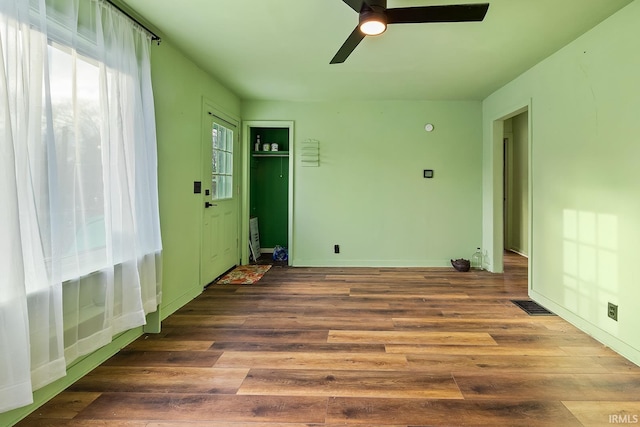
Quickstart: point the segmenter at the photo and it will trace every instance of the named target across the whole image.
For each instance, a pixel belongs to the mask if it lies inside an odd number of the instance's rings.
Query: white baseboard
[[[529,258],[528,255],[517,249],[513,248],[509,248],[505,250],[515,253],[528,259]]]
[[[529,295],[532,299],[573,325],[612,350],[639,366],[640,366],[640,350],[637,349],[627,344],[621,340],[591,323],[572,312],[550,300],[537,292],[530,290]]]

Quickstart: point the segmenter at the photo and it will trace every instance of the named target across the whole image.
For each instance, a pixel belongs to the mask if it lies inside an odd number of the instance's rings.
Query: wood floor
[[[282,427],[359,425],[364,426],[597,426],[640,422],[640,369],[556,316],[530,316],[511,303],[509,299],[526,299],[526,260],[515,255],[506,256],[506,274],[479,272],[460,273],[450,269],[330,268],[297,268],[273,267],[258,284],[250,286],[211,285],[203,294],[164,321],[161,335],[145,335],[25,419],[18,426],[105,426],[150,427],[183,426]]]

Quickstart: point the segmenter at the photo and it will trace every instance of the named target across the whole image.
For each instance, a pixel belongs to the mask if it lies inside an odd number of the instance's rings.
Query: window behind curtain
[[[158,210],[155,120],[150,75],[150,37],[104,0],[0,0],[0,153],[0,160],[4,208],[0,209],[0,219],[7,219],[9,225],[1,227],[6,244],[0,244],[0,257],[13,261],[0,264],[0,348],[12,348],[11,354],[0,351],[0,412],[30,403],[31,392],[65,375],[66,364],[110,342],[115,334],[144,324],[146,314],[155,310],[160,300],[161,243]]]
[[[95,59],[84,56],[55,43],[50,43],[48,49],[50,64],[52,122],[56,147],[56,163],[58,186],[69,190],[62,192],[59,202],[62,227],[60,231],[62,252],[61,275],[63,280],[74,278],[103,268],[107,265],[103,171],[102,162],[101,120],[99,82],[100,76],[98,63]],[[79,199],[76,194],[85,194]]]

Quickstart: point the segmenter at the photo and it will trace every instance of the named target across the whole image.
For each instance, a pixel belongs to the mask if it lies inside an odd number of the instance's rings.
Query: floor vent
[[[533,301],[529,300],[511,300],[511,302],[518,306],[528,314],[532,316],[551,316],[556,315],[537,303]]]

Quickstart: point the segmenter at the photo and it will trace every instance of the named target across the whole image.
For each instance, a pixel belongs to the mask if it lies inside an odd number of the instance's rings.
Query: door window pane
[[[232,198],[233,194],[233,142],[234,136],[232,130],[217,123],[212,123],[212,191],[211,195],[213,200]]]

